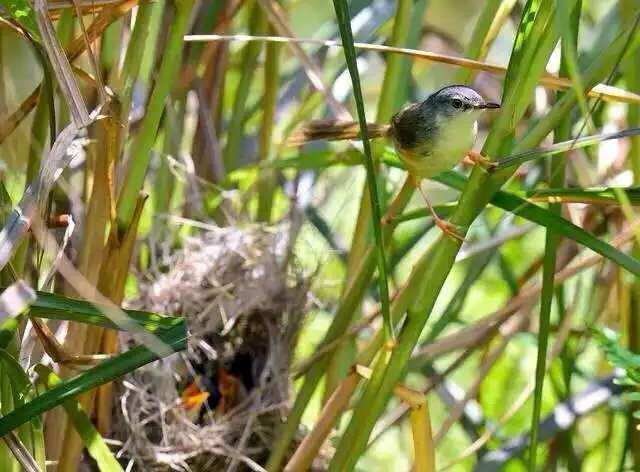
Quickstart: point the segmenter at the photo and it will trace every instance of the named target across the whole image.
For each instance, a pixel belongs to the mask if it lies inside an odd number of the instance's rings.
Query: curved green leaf
[[[365,157],[364,161],[367,177],[367,185],[371,203],[373,231],[376,249],[380,299],[382,316],[384,321],[385,334],[388,340],[394,339],[393,323],[390,316],[387,274],[387,267],[380,221],[382,217],[380,201],[377,188],[376,173],[368,136],[366,118],[357,64],[356,55],[351,28],[351,18],[348,3],[344,0],[334,0],[334,5],[343,46],[344,55],[351,78],[363,145]]]
[[[583,245],[609,259],[636,275],[640,275],[640,261],[599,239],[565,219],[543,208],[513,194],[503,191],[498,191],[490,202],[497,206],[554,231]],[[462,190],[467,181],[464,177],[454,172],[442,173],[436,180],[458,189]]]
[[[546,209],[528,201],[512,193],[499,190],[490,202],[503,209],[514,213],[533,222],[554,230],[563,236],[574,240],[618,264],[636,275],[640,275],[640,261],[633,257],[600,240],[579,227],[559,216],[553,214]],[[433,179],[458,190],[463,190],[467,180],[463,175],[453,171],[441,174]],[[392,148],[387,148],[382,157],[385,164],[395,167],[404,168]],[[604,198],[614,199],[614,189],[585,189],[586,195],[596,198],[598,194]],[[640,201],[640,189],[626,189],[629,194]],[[346,153],[350,159],[344,159],[340,162],[353,162],[358,153],[355,151]],[[555,191],[561,194],[559,189],[535,191],[541,196]],[[549,148],[560,149],[552,152],[553,154],[566,151],[564,147],[554,148],[555,144]],[[402,222],[413,217],[412,216],[404,215],[397,219]],[[575,194],[580,190],[566,189],[567,195]],[[333,159],[327,162],[329,166],[337,162]],[[416,211],[414,215],[425,214],[420,211]],[[583,139],[593,139],[593,137],[587,137]],[[626,131],[635,131],[635,129]]]
[[[108,309],[102,307],[98,304],[50,293],[38,291],[36,300],[30,305],[30,315],[42,318],[73,321],[91,324],[114,329],[121,329],[103,313]],[[182,318],[173,316],[165,316],[138,310],[122,309],[128,316],[147,331],[155,333],[165,331],[184,322]]]
[[[65,411],[73,423],[78,434],[81,438],[90,456],[95,460],[98,467],[101,472],[119,472],[123,470],[118,462],[98,431],[96,429],[78,401],[70,399],[62,403]],[[62,380],[50,369],[44,365],[39,364],[34,367],[38,375],[38,386],[48,390],[62,383]]]
[[[2,381],[3,385],[3,394],[10,392],[11,398],[8,403],[12,404],[14,408],[22,406],[34,398],[35,391],[31,382],[26,373],[16,359],[4,349],[0,349],[0,360],[1,370],[3,377]],[[23,445],[39,466],[41,470],[45,471],[45,459],[43,426],[41,417],[38,415],[30,419],[29,424],[24,424],[19,431],[19,438]],[[8,400],[3,398],[3,403]]]
[[[106,361],[63,382],[57,386],[12,411],[0,419],[0,437],[4,435],[30,420],[76,396],[113,380],[146,364],[158,359],[157,355],[144,346],[139,346]],[[157,335],[176,352],[186,349],[187,336],[185,322],[181,319],[182,322]]]

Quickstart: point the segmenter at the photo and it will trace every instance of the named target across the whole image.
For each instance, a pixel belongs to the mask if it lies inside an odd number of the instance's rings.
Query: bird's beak
[[[490,102],[486,102],[476,106],[477,109],[497,109],[501,108],[501,105],[497,103]]]

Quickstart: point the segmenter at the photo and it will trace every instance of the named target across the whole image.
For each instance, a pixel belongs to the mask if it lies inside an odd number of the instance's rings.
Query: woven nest
[[[154,282],[141,282],[139,299],[131,303],[137,308],[168,314],[179,313],[186,317],[190,335],[187,351],[143,367],[122,380],[120,402],[121,415],[117,435],[124,443],[120,456],[135,464],[134,470],[155,471],[182,470],[198,471],[259,469],[255,464],[264,464],[274,439],[275,429],[286,413],[290,390],[288,371],[301,319],[307,300],[308,282],[285,264],[287,246],[285,233],[258,227],[248,229],[222,228],[188,240],[183,249],[165,259],[164,270],[154,276]]]

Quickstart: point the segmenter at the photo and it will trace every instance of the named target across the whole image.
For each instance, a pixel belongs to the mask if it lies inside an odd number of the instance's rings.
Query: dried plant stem
[[[128,0],[121,3],[116,7],[103,10],[86,31],[87,36],[91,42],[101,35],[110,24],[128,12],[137,5],[138,0]],[[17,110],[4,120],[0,121],[0,144],[9,135],[14,131],[36,105],[42,87],[40,84],[20,105]],[[84,51],[87,44],[82,35],[73,40],[66,50],[67,57],[71,63],[78,58]]]
[[[498,75],[504,75],[507,69],[503,66],[487,63],[480,61],[431,52],[405,48],[374,44],[354,42],[354,47],[358,49],[408,55],[417,59],[432,61],[470,69],[483,71]],[[187,41],[247,41],[315,44],[327,47],[341,47],[340,42],[333,40],[323,40],[311,38],[294,38],[279,36],[227,35],[189,35],[183,38]],[[587,95],[592,98],[600,98],[606,101],[617,101],[625,103],[640,104],[640,95],[635,93],[605,84],[597,84],[588,90]],[[539,79],[539,84],[548,88],[564,90],[572,87],[572,81],[567,78],[544,74]]]
[[[89,124],[90,120],[88,111],[82,95],[70,66],[69,59],[65,53],[59,42],[53,25],[46,11],[46,5],[44,0],[35,0],[34,5],[34,9],[36,13],[36,17],[44,48],[46,50],[48,58],[70,112],[76,127],[81,128]],[[84,31],[83,38],[87,47],[89,46],[87,39],[86,32]]]
[[[126,232],[121,235],[117,226],[112,224],[108,244],[103,253],[104,258],[101,264],[96,264],[101,272],[98,278],[98,293],[117,306],[121,303],[124,293],[124,286],[139,222],[146,196],[141,194],[136,205],[131,223]],[[58,471],[63,472],[71,472],[77,470],[79,458],[83,447],[81,439],[71,424],[67,421],[67,428],[61,432],[59,424],[57,427],[59,435],[63,437],[62,447],[58,463]],[[94,409],[94,403],[98,394],[97,410],[99,427],[105,430],[109,430],[112,412],[111,403],[111,389],[110,384],[106,384],[99,390],[92,390],[79,397],[79,401],[86,413],[90,414]],[[90,353],[98,352],[102,348],[108,349],[107,353],[116,353],[113,340],[117,339],[113,330],[107,337],[106,347],[103,343],[105,329],[93,326],[86,330],[82,338],[84,342],[83,353]],[[71,341],[77,343],[77,338],[66,338]]]
[[[354,370],[341,381],[325,403],[311,431],[300,444],[284,469],[285,472],[302,472],[308,470],[319,450],[331,431],[338,417],[342,414],[355,390],[359,382],[359,376]]]
[[[428,405],[425,398],[422,403],[411,407],[410,419],[413,436],[414,454],[415,468],[416,472],[436,472],[435,450],[435,446],[432,434],[431,424]]]
[[[299,59],[303,66],[304,71],[313,88],[322,94],[333,114],[339,119],[350,120],[352,119],[351,115],[345,107],[339,102],[335,98],[328,87],[324,84],[321,71],[305,51],[299,47],[297,41],[284,41],[292,50],[295,56]],[[273,0],[258,0],[259,3],[273,28],[280,33],[281,37],[295,39],[293,31],[289,25],[282,9],[278,3]]]

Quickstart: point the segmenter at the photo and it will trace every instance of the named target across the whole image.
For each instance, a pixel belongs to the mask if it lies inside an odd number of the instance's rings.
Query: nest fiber
[[[307,300],[308,282],[294,272],[287,262],[287,232],[261,227],[244,228],[220,228],[185,241],[183,248],[159,262],[153,281],[140,286],[140,297],[133,304],[138,308],[168,314],[180,314],[186,317],[190,335],[187,352],[151,364],[127,376],[121,384],[119,437],[124,441],[120,455],[138,470],[152,471],[179,470],[260,470],[268,455],[275,431],[288,405],[290,386],[288,371],[301,319]]]

